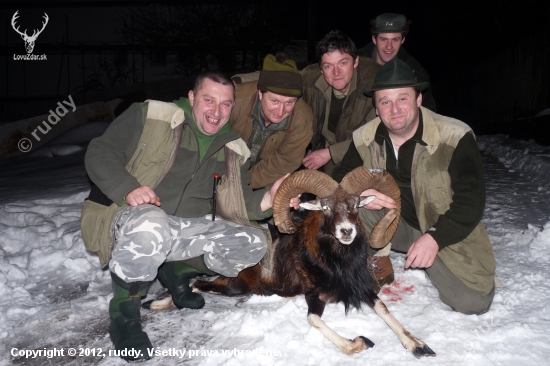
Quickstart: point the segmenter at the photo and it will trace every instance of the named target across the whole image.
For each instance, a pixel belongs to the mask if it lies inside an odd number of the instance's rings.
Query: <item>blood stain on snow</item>
[[[397,302],[402,300],[401,296],[405,293],[409,293],[414,291],[415,289],[414,285],[407,286],[400,281],[395,281],[389,285],[383,286],[380,292],[382,294],[386,297],[383,301],[392,302]]]

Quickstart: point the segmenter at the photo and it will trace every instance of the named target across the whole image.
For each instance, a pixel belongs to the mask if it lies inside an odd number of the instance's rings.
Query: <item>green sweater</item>
[[[209,147],[216,137],[224,134],[228,132],[231,128],[230,124],[224,125],[217,134],[210,136],[203,134],[197,127],[196,123],[193,123],[193,126],[198,139],[200,155],[200,161],[202,161]],[[175,100],[172,102],[185,111],[188,116],[192,116],[192,108],[190,102],[188,98],[181,97],[179,100]],[[194,118],[190,118],[194,121]]]

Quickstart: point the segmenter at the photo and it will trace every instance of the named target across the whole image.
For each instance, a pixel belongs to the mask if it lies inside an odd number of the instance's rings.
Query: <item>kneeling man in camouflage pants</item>
[[[188,97],[169,103],[154,101],[134,104],[114,120],[103,135],[91,141],[85,159],[86,168],[93,185],[90,195],[84,204],[81,221],[82,235],[87,248],[98,253],[103,267],[110,266],[114,295],[109,306],[111,339],[116,349],[126,356],[121,357],[130,360],[149,358],[147,350],[153,347],[147,335],[141,328],[140,315],[141,298],[145,296],[152,281],[157,277],[168,289],[177,308],[199,309],[205,305],[201,295],[190,291],[189,280],[201,273],[235,276],[242,270],[259,262],[266,251],[267,239],[262,230],[251,226],[251,221],[269,217],[277,188],[286,176],[276,181],[270,190],[262,189],[253,191],[250,187],[249,162],[250,150],[228,123],[235,100],[235,90],[231,80],[219,72],[207,72],[199,75]],[[215,200],[213,192],[215,174],[223,178],[218,186],[218,213],[229,221],[211,218]],[[298,197],[290,201],[297,206]]]

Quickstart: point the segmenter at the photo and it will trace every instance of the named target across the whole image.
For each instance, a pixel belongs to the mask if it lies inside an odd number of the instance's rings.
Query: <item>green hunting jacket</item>
[[[260,205],[266,190],[253,191],[249,186],[248,162],[249,150],[237,132],[231,130],[216,136],[201,162],[200,160],[195,124],[190,110],[185,111],[174,104],[156,101],[150,101],[143,103],[136,103],[114,120],[103,135],[91,141],[85,157],[85,166],[91,180],[112,203],[105,205],[92,198],[85,201],[81,219],[82,236],[88,250],[98,252],[102,267],[107,266],[113,244],[112,230],[116,216],[125,203],[123,199],[129,192],[143,185],[149,185],[161,199],[161,207],[167,214],[182,217],[202,217],[212,212],[213,178],[214,173],[224,176],[226,169],[225,152],[227,147],[236,153],[236,165],[240,167],[241,195],[244,199],[241,206],[250,220],[259,220],[271,215],[271,210],[262,213]]]
[[[469,126],[455,119],[436,114],[421,106],[424,126],[422,138],[426,145],[416,144],[412,164],[411,186],[417,215],[422,233],[426,233],[449,208],[453,200],[453,193],[448,168],[454,149],[462,137],[467,133],[473,133]],[[438,252],[438,256],[450,270],[470,288],[484,296],[493,290],[496,264],[491,244],[487,233],[481,221],[465,239],[457,243],[445,247]],[[353,141],[357,150],[363,161],[363,165],[368,168],[385,169],[385,148],[375,142],[375,136],[378,126],[381,122],[380,118],[376,118],[353,133]]]
[[[353,131],[365,124],[369,118],[375,117],[372,99],[362,93],[371,87],[375,76],[381,66],[370,58],[360,57],[343,108],[334,136],[328,132],[328,122],[330,102],[333,95],[333,88],[325,81],[318,64],[312,64],[301,71],[304,84],[303,100],[311,107],[314,116],[312,146],[313,151],[328,147],[334,164],[340,164],[351,143]]]

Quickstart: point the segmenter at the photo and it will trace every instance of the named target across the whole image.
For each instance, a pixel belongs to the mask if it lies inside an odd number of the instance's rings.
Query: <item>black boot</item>
[[[202,308],[205,303],[204,299],[199,293],[193,293],[189,285],[190,280],[202,273],[182,261],[178,261],[176,262],[165,262],[159,268],[157,277],[163,286],[165,286],[172,295],[172,300],[177,307],[181,309],[183,308],[198,309]]]
[[[151,282],[140,282],[126,283],[111,271],[111,273],[114,296],[109,305],[110,325],[109,331],[112,341],[119,356],[128,361],[133,361],[143,359],[150,359],[148,350],[153,348],[148,336],[142,329],[140,315],[141,298],[146,295]]]
[[[217,275],[217,273],[212,271],[207,267],[204,259],[204,255],[201,255],[201,256],[188,259],[176,262],[176,266],[179,266],[181,262],[182,263],[188,266],[191,266],[201,274],[212,276]],[[176,270],[177,272],[177,267]]]

